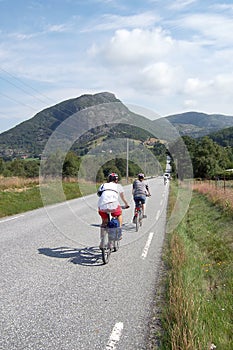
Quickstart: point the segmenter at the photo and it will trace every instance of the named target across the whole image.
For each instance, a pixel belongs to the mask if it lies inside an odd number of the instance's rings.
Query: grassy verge
[[[11,182],[8,178],[8,180],[1,184],[0,185],[0,217],[3,217],[20,213],[39,208],[43,206],[44,204],[42,200],[40,191],[39,182],[19,179],[11,179]],[[57,190],[56,183],[54,183],[54,192],[52,184],[50,187],[50,194],[49,201],[46,201],[46,204],[52,204],[60,202],[64,200],[64,195],[66,200],[77,198],[88,194],[96,192],[96,185],[87,183],[80,186],[77,182],[63,182],[62,185],[63,189],[62,196]]]
[[[233,259],[232,244],[232,233],[233,221],[232,216],[224,214],[223,210],[213,205],[206,197],[201,194],[194,192],[187,215],[175,231],[167,237],[167,244],[164,255],[167,268],[165,307],[163,305],[161,346],[159,348],[163,350],[189,350],[207,350],[214,349],[229,350],[233,348],[232,329],[232,291],[233,284],[232,263]],[[172,184],[170,198],[170,206],[174,201],[176,187]]]

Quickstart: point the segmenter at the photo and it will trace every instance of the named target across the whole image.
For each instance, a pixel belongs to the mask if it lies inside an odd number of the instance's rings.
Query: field
[[[233,225],[232,194],[233,188],[215,188],[215,184],[199,183],[194,186],[193,196],[187,214],[176,230],[167,236],[167,240],[164,250],[164,261],[166,268],[166,278],[164,283],[165,293],[165,299],[162,306],[162,329],[159,349],[166,350],[195,350],[229,350],[233,348],[232,328],[232,303],[233,275],[232,271],[233,263],[233,254],[232,250],[233,244],[232,229]],[[170,211],[175,200],[176,187],[173,182],[170,193]]]
[[[27,179],[15,177],[8,178],[0,177],[0,217],[3,217],[20,213],[30,210],[36,209],[42,207],[44,204],[41,198],[41,190],[39,182],[39,178],[34,179]],[[56,181],[50,184],[50,191],[54,190],[54,195],[50,195],[49,201],[50,202],[46,201],[46,205],[50,204],[57,203],[65,199],[68,200],[80,197],[83,193],[87,194],[92,193],[96,190],[96,185],[87,183],[83,184],[79,186],[76,179],[71,179],[62,182],[63,190],[62,196],[56,194]],[[81,194],[80,187],[82,192]]]

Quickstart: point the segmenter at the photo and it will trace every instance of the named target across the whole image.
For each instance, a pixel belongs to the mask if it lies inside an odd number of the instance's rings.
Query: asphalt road
[[[0,268],[1,274],[0,287],[0,350],[7,350],[85,350],[89,349],[114,350],[146,350],[148,325],[155,293],[161,258],[161,253],[164,237],[168,188],[164,186],[162,177],[150,180],[149,184],[152,196],[147,199],[146,210],[147,218],[137,233],[132,222],[133,204],[130,186],[125,187],[125,194],[130,203],[131,207],[123,212],[124,221],[123,236],[118,252],[112,253],[109,264],[103,266],[99,244],[99,225],[101,221],[96,209],[98,197],[93,195],[21,214],[0,220]]]

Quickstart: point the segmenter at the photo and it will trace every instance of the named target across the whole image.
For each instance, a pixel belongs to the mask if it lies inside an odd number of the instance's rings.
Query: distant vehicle
[[[163,176],[168,178],[169,180],[171,176],[170,177],[170,173],[166,172],[165,172]]]

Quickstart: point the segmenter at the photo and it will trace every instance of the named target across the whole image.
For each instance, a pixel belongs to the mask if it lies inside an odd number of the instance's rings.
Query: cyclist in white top
[[[119,195],[125,205],[125,208],[129,208],[128,202],[126,201],[123,188],[118,182],[119,176],[115,173],[111,173],[108,177],[108,182],[102,184],[99,188],[97,193],[99,197],[98,204],[98,212],[102,219],[101,227],[106,227],[108,222],[108,213],[115,217],[118,217],[120,228],[122,225],[122,209],[119,200]]]

